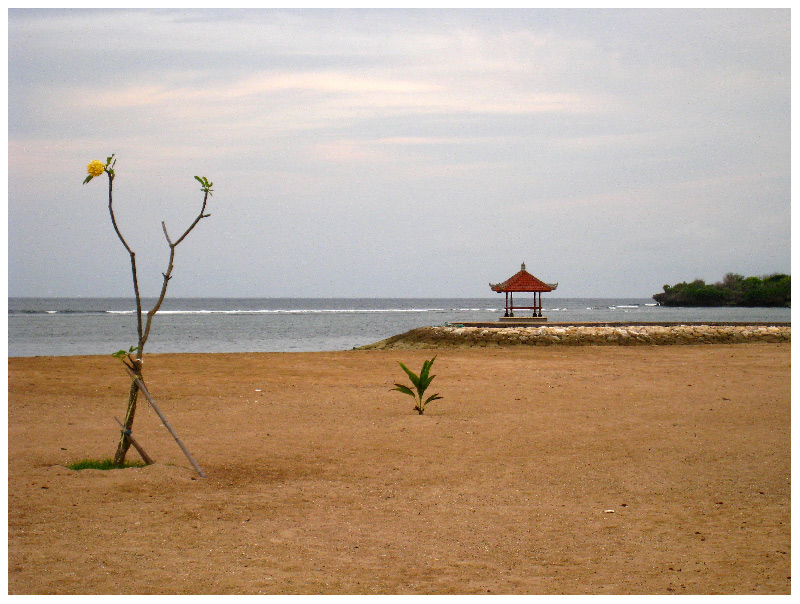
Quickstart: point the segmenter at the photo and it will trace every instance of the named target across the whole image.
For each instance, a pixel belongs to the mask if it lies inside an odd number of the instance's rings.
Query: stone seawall
[[[451,326],[418,328],[357,349],[416,349],[450,347],[456,348],[530,346],[567,345],[686,345],[761,342],[791,342],[791,326],[737,325],[671,325],[667,326],[645,325],[625,325],[621,326],[553,326],[531,327],[467,327]]]

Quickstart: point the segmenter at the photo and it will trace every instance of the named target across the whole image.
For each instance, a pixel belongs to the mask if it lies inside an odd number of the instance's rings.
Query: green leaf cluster
[[[668,306],[710,307],[716,306],[769,307],[791,307],[791,280],[790,275],[778,273],[762,277],[746,277],[733,273],[727,273],[723,280],[714,284],[707,284],[700,278],[689,283],[683,282],[672,286],[663,285],[664,292],[653,295],[653,299],[661,305]]]
[[[213,186],[213,182],[211,182],[205,177],[197,176],[193,176],[201,185],[201,190],[210,196],[212,195],[212,191],[211,187]]]
[[[135,352],[139,349],[135,346],[131,346],[128,351],[120,350],[110,355],[118,359],[122,359]]]
[[[444,398],[438,394],[433,394],[423,401],[424,393],[436,375],[430,375],[430,371],[435,360],[436,356],[424,362],[419,375],[408,369],[406,365],[398,361],[399,365],[408,376],[415,390],[413,390],[407,386],[399,383],[395,383],[395,388],[390,390],[397,391],[412,396],[416,403],[414,409],[421,415],[423,414],[427,403]]]

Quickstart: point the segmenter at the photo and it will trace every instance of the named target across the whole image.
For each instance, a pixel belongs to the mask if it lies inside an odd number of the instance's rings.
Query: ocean
[[[299,352],[345,350],[384,339],[417,327],[476,321],[493,321],[502,316],[504,297],[492,298],[420,298],[277,298],[255,299],[221,298],[167,298],[155,318],[145,353],[254,352]],[[33,356],[104,355],[136,345],[135,301],[123,298],[8,298],[8,356]],[[551,322],[572,321],[667,321],[706,322],[791,321],[791,308],[681,308],[656,306],[652,299],[562,298],[543,297],[543,313]],[[143,300],[144,311],[152,307],[154,300]],[[515,298],[515,304],[528,305],[523,300]],[[518,311],[516,316],[523,316],[526,311]]]

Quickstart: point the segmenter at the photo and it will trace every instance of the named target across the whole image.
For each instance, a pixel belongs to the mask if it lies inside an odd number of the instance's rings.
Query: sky
[[[513,275],[524,261],[529,272],[559,288],[551,297],[651,297],[665,285],[699,278],[715,283],[730,271],[748,276],[790,272],[790,19],[789,9],[733,10],[423,9],[188,10],[9,9],[8,17],[8,296],[132,296],[130,259],[113,231],[108,210],[108,179],[103,176],[83,185],[88,162],[115,154],[114,207],[118,225],[136,255],[142,295],[156,296],[170,257],[161,222],[175,239],[198,215],[203,196],[194,175],[207,176],[215,185],[205,218],[177,248],[168,297],[498,297],[488,287]]]

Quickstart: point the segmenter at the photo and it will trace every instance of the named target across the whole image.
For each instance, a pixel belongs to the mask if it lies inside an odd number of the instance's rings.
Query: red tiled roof
[[[558,284],[548,284],[543,282],[526,271],[524,263],[521,270],[510,278],[503,282],[498,284],[490,284],[491,289],[496,292],[550,292],[556,289]]]

